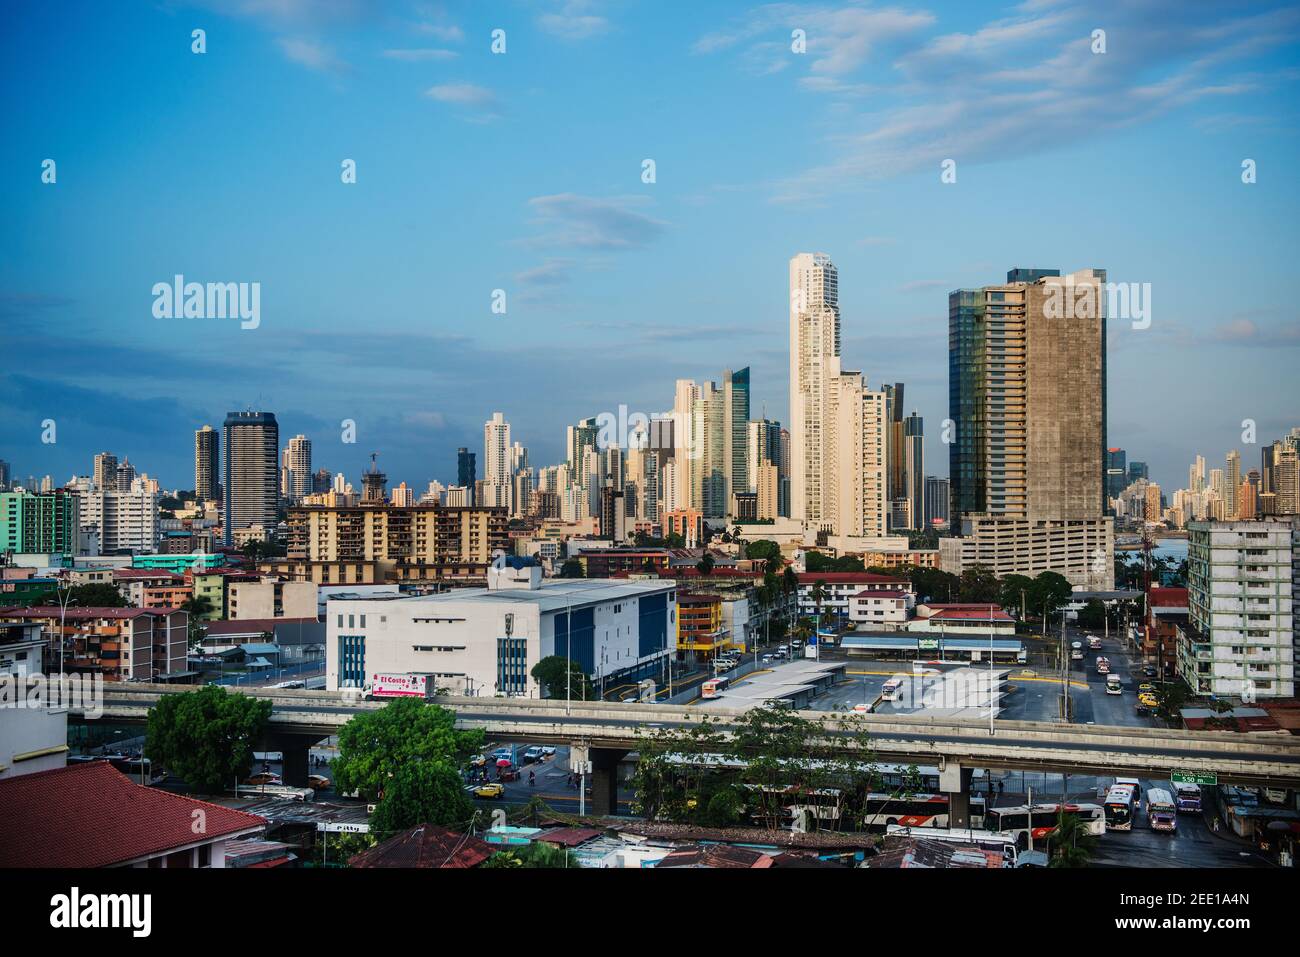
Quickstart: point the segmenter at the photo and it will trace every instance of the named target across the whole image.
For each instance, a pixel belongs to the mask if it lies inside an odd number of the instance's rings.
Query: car
[[[1143,668],[1144,677],[1153,678],[1157,677],[1158,672],[1155,666],[1148,665]]]
[[[509,747],[500,747],[491,752],[490,756],[493,762],[503,759],[508,760],[513,760],[513,750]]]
[[[332,784],[331,780],[324,776],[314,774],[308,776],[308,786],[315,790],[324,790],[330,788]]]
[[[259,786],[266,785],[281,785],[281,778],[276,773],[266,771],[251,775],[246,779],[245,783],[249,785]]]
[[[542,746],[541,750],[543,758],[555,756],[556,752],[556,746]]]
[[[471,767],[479,768],[485,766],[487,762],[486,756],[479,754],[474,756],[470,759],[469,763]]]
[[[540,746],[532,746],[525,750],[522,755],[521,763],[525,764],[540,761],[542,757],[542,752]]]
[[[775,661],[776,656],[772,654],[765,654],[761,656],[760,661],[762,663],[770,663]]]
[[[488,783],[472,787],[471,792],[475,798],[484,799],[489,799],[498,798],[503,795],[505,790],[503,785],[498,783]]]
[[[1138,686],[1138,691],[1141,693],[1147,693],[1154,694],[1155,690],[1156,690],[1154,685],[1150,683],[1143,683]]]
[[[1158,701],[1154,694],[1148,693],[1139,693],[1138,697],[1138,701],[1149,708],[1154,708],[1158,707]]]

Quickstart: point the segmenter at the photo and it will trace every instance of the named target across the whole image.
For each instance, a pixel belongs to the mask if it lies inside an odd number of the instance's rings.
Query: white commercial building
[[[158,496],[145,479],[137,478],[132,481],[129,490],[119,491],[116,487],[100,488],[87,478],[78,478],[72,484],[80,499],[79,520],[82,530],[98,534],[101,551],[106,554],[122,552],[141,553],[156,552],[159,533]]]
[[[509,558],[503,567],[489,568],[487,588],[461,589],[422,597],[387,597],[329,600],[327,607],[327,687],[332,690],[369,685],[376,673],[419,673],[436,675],[437,685],[455,695],[540,697],[545,691],[529,673],[540,660],[553,654],[572,658],[594,681],[657,676],[672,652],[676,637],[676,583],[662,580],[542,579],[540,567]]]

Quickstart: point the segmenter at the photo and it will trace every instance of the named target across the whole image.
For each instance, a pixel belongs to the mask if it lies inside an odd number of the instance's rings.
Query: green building
[[[146,554],[132,556],[132,568],[164,570],[177,574],[183,574],[192,569],[198,572],[209,569],[223,567],[226,563],[225,555],[220,553],[205,553],[200,552],[184,554]]]
[[[75,554],[79,524],[79,500],[76,494],[65,489],[36,493],[21,489],[11,492],[0,492],[0,553],[39,554]]]

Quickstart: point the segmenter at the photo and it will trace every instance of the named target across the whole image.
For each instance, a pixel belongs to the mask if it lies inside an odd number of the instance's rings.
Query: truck
[[[365,700],[384,700],[415,697],[429,700],[434,697],[436,689],[435,676],[430,673],[374,673],[364,689]]]

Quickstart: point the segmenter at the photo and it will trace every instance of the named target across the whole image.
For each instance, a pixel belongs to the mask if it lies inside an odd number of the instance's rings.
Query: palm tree
[[[1097,846],[1096,837],[1088,831],[1086,826],[1077,815],[1069,815],[1062,810],[1058,815],[1057,825],[1047,838],[1048,851],[1050,859],[1049,866],[1061,868],[1079,868],[1088,866]]]

